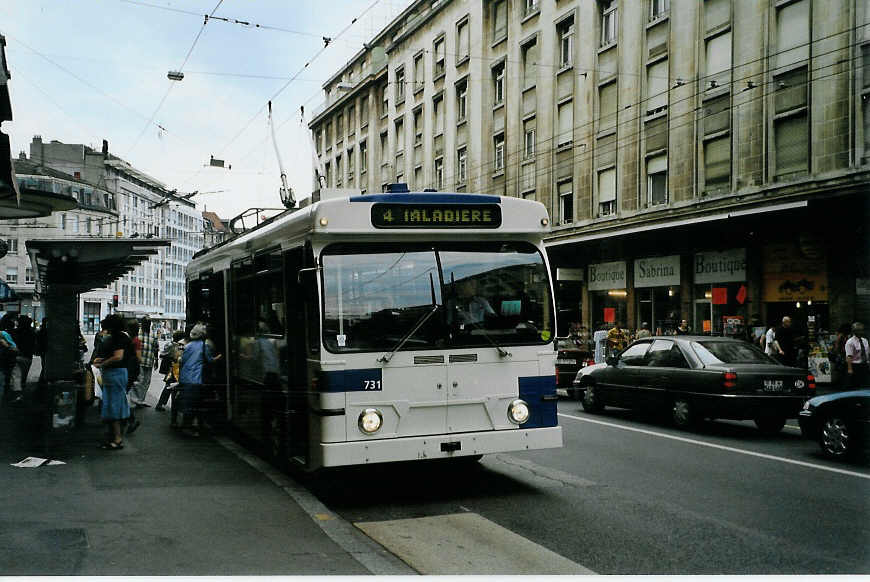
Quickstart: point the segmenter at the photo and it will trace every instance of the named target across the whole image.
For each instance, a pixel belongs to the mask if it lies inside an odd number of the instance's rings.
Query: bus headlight
[[[515,399],[510,405],[508,409],[508,417],[511,422],[520,425],[528,421],[530,414],[529,406],[526,402],[520,399]]]
[[[377,409],[369,408],[361,411],[358,421],[358,425],[361,431],[366,434],[372,434],[376,432],[381,428],[383,420],[382,413]]]

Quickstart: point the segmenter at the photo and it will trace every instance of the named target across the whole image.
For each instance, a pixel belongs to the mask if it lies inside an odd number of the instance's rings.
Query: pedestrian
[[[130,414],[126,424],[126,434],[129,435],[139,428],[141,422],[136,419],[134,411],[136,407],[135,403],[132,399],[131,392],[139,375],[141,367],[141,344],[138,337],[139,329],[139,323],[135,320],[128,322],[125,333],[130,340],[124,356],[124,360],[128,373],[127,387],[126,388]]]
[[[164,386],[155,409],[157,411],[163,411],[171,395],[171,385],[178,383],[180,360],[184,348],[185,336],[184,332],[179,330],[173,333],[172,341],[167,343],[165,351],[161,356],[160,370],[164,375]]]
[[[613,328],[607,333],[607,344],[610,355],[615,355],[620,352],[626,347],[628,340],[625,330],[622,329],[619,321],[616,321]]]
[[[16,344],[11,334],[15,326],[15,319],[13,315],[6,313],[0,320],[0,405],[4,400],[5,393],[7,387],[12,390],[11,384],[12,370],[16,365],[17,357],[19,352]]]
[[[690,334],[690,329],[689,329],[687,320],[682,319],[679,326],[674,330],[674,335],[686,335]]]
[[[42,383],[44,379],[46,367],[46,362],[47,336],[48,332],[47,325],[48,318],[43,317],[39,328],[36,332],[36,349],[35,353],[41,357],[41,369],[39,378],[39,382]]]
[[[846,350],[845,347],[850,336],[851,326],[847,323],[841,325],[838,329],[828,357],[831,364],[832,374],[832,384],[837,387],[842,388],[847,388],[849,379],[847,372]]]
[[[761,347],[765,354],[775,359],[775,357],[779,354],[780,350],[775,340],[776,329],[775,325],[770,325],[765,333],[761,336],[760,343]]]
[[[796,350],[795,331],[792,325],[792,319],[788,316],[782,317],[782,325],[775,330],[775,337],[779,359],[784,365],[791,366],[796,366]]]
[[[865,335],[865,329],[863,323],[859,322],[852,323],[852,337],[846,342],[845,349],[847,366],[848,382],[849,389],[870,388],[870,364],[868,364],[868,354],[870,354],[870,345]]]
[[[14,388],[18,393],[17,400],[20,401],[26,387],[28,377],[36,345],[36,334],[32,324],[32,320],[29,316],[25,315],[19,318],[18,323],[12,335],[14,340],[17,345],[19,352],[16,364],[16,380]]]
[[[128,356],[131,344],[130,337],[124,332],[122,319],[116,315],[109,315],[101,322],[101,326],[108,334],[100,344],[99,351],[92,364],[100,369],[103,381],[102,392],[101,417],[110,428],[110,436],[100,447],[105,450],[118,450],[123,448],[123,440],[121,434],[121,423],[130,417],[130,409],[127,397],[128,374],[125,360]]]
[[[185,346],[182,354],[179,378],[179,382],[181,386],[182,406],[184,414],[184,423],[191,436],[199,436],[199,428],[201,424],[201,409],[204,378],[207,371],[206,366],[220,359],[222,354],[213,355],[213,351],[206,342],[206,326],[202,323],[198,323],[191,328],[188,341]]]
[[[153,370],[157,365],[157,357],[158,341],[156,336],[152,331],[152,326],[149,318],[147,315],[143,317],[141,324],[141,330],[138,335],[138,343],[140,355],[139,358],[140,369],[139,376],[132,389],[131,394],[132,401],[135,407],[145,407],[149,406],[145,401],[150,386]]]
[[[642,322],[641,327],[638,331],[636,335],[636,339],[641,339],[645,338],[650,337],[651,333],[649,329],[649,322]]]

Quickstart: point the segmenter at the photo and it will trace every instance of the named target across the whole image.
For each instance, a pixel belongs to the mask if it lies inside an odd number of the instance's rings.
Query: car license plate
[[[577,361],[573,359],[556,359],[555,364],[558,365],[576,365]]]
[[[764,380],[763,384],[764,386],[764,391],[771,392],[779,392],[783,391],[783,386],[784,384],[782,380]]]

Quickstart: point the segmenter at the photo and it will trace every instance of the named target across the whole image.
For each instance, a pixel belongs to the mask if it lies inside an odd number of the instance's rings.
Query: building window
[[[367,171],[367,141],[361,141],[359,146],[360,150],[360,173],[363,174]]]
[[[389,106],[387,85],[382,85],[379,89],[380,117],[386,117],[389,112]]]
[[[332,146],[333,141],[332,136],[332,126],[331,122],[327,122],[326,125],[325,133],[326,145],[326,149],[329,150]]]
[[[457,24],[457,48],[456,46],[457,63],[461,62],[469,57],[469,26],[467,17]]]
[[[467,78],[456,85],[457,107],[457,123],[464,121],[466,119],[467,111]]]
[[[12,267],[7,267],[6,274],[6,282],[9,284],[18,284],[18,266]]]
[[[424,60],[424,54],[421,52],[414,57],[414,91],[415,93],[423,90],[425,81]]]
[[[342,176],[341,157],[339,151],[339,156],[336,157],[334,163],[335,171],[336,187],[341,186],[342,182]]]
[[[653,115],[666,110],[668,106],[669,78],[669,73],[668,60],[665,59],[647,67],[647,102],[646,115]]]
[[[390,156],[388,146],[388,136],[386,131],[380,134],[380,158],[382,164],[386,164]]]
[[[423,130],[423,113],[422,106],[413,111],[413,119],[415,138],[415,146],[422,144]]]
[[[667,15],[669,8],[669,0],[650,0],[650,14],[649,18],[652,21]]]
[[[599,132],[607,131],[615,128],[617,119],[617,101],[618,97],[617,88],[617,82],[615,81],[599,87]]]
[[[505,0],[497,0],[492,6],[492,33],[493,43],[507,37],[507,4]]]
[[[702,128],[704,139],[703,145],[704,165],[704,191],[710,191],[730,187],[731,151],[730,126],[731,120],[730,95],[723,95],[714,99],[705,100],[703,108]]]
[[[494,105],[498,105],[504,103],[504,92],[505,70],[505,63],[502,62],[492,68],[493,89],[494,101]]]
[[[336,118],[336,141],[340,141],[343,140],[344,134],[344,119],[342,114],[338,114]]]
[[[523,72],[523,89],[528,88],[536,85],[537,73],[537,64],[538,52],[537,39],[533,38],[521,47]]]
[[[436,136],[442,135],[444,130],[444,113],[443,98],[440,96],[433,99],[434,134]]]
[[[617,0],[599,0],[599,4],[601,9],[602,19],[602,25],[601,46],[606,46],[616,42],[617,38]]]
[[[418,166],[414,168],[414,188],[418,190],[423,190],[425,186],[423,182],[423,171],[422,166]]]
[[[404,127],[403,120],[399,118],[395,123],[396,148],[396,152],[399,153],[403,151],[405,146],[404,131]]]
[[[395,74],[395,81],[396,85],[395,90],[395,100],[397,104],[404,101],[405,93],[405,77],[404,66],[400,66],[402,67],[397,68]]]
[[[463,146],[457,150],[457,184],[464,184],[467,179],[467,149]]]
[[[504,132],[494,137],[494,172],[503,172],[504,168],[504,151],[505,141]]]
[[[808,168],[809,154],[809,135],[807,85],[807,69],[802,67],[779,76],[774,77],[774,92],[775,114],[774,122],[775,156],[775,176],[780,177],[789,174],[806,172]]]
[[[775,63],[777,68],[789,66],[805,61],[809,58],[811,40],[810,35],[810,7],[809,0],[801,0],[785,4],[781,3],[776,13],[777,22],[776,35]]]
[[[367,126],[369,122],[369,95],[364,95],[360,101],[360,126],[363,128]]]
[[[616,210],[616,168],[610,168],[598,172],[599,216],[609,216],[615,214]]]
[[[729,30],[706,40],[706,74],[703,86],[705,90],[713,90],[730,84],[730,79],[732,60],[731,34]]]
[[[560,224],[568,224],[573,222],[574,209],[573,204],[573,194],[572,183],[570,180],[565,182],[560,182],[557,187],[559,196]]]
[[[863,65],[862,78],[862,86],[860,98],[862,103],[862,107],[864,142],[864,151],[863,158],[865,164],[870,158],[870,44],[862,46],[862,59]],[[865,14],[865,19],[870,19],[870,14]]]
[[[354,152],[353,148],[347,150],[347,173],[348,185],[352,185],[352,182],[354,178]]]
[[[8,249],[7,253],[10,255],[18,254],[18,238],[13,238],[11,239],[6,239]]]
[[[445,74],[445,37],[443,35],[434,41],[433,48],[434,57],[433,70],[433,78],[437,79]]]
[[[524,159],[531,159],[535,157],[536,135],[536,130],[533,126],[532,128],[525,128],[523,155]]]
[[[438,190],[443,189],[444,183],[444,175],[443,158],[437,158],[434,162],[434,187]]]
[[[574,22],[573,15],[563,20],[557,24],[557,34],[559,38],[560,48],[560,59],[559,64],[561,68],[570,66],[573,62],[574,26]]]
[[[28,284],[34,284],[35,282],[33,269],[30,267],[26,267],[25,272],[25,283]]]
[[[314,136],[316,149],[318,155],[322,154],[322,131],[318,128],[315,132]]]
[[[562,147],[572,143],[573,137],[573,101],[568,101],[558,106],[558,128],[557,147]]]
[[[647,159],[647,185],[649,206],[666,204],[668,202],[667,181],[667,155],[659,155]]]
[[[538,0],[524,0],[524,7],[523,16],[527,16],[533,13],[538,11]]]

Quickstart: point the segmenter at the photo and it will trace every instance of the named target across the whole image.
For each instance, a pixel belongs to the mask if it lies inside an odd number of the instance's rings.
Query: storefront
[[[592,331],[611,328],[615,322],[626,327],[628,320],[627,297],[627,274],[626,261],[615,261],[604,263],[592,264],[588,266],[589,318],[589,326]]]
[[[671,335],[679,324],[681,317],[680,288],[680,275],[681,267],[680,254],[662,257],[639,258],[634,260],[634,287],[637,306],[636,311],[636,321],[632,327],[639,330],[644,322],[648,323],[651,333],[655,335]]]
[[[690,326],[694,333],[740,337],[744,336],[747,323],[747,304],[748,297],[746,259],[746,248],[740,248],[723,251],[710,251],[695,253],[693,259],[694,305],[692,320]]]

